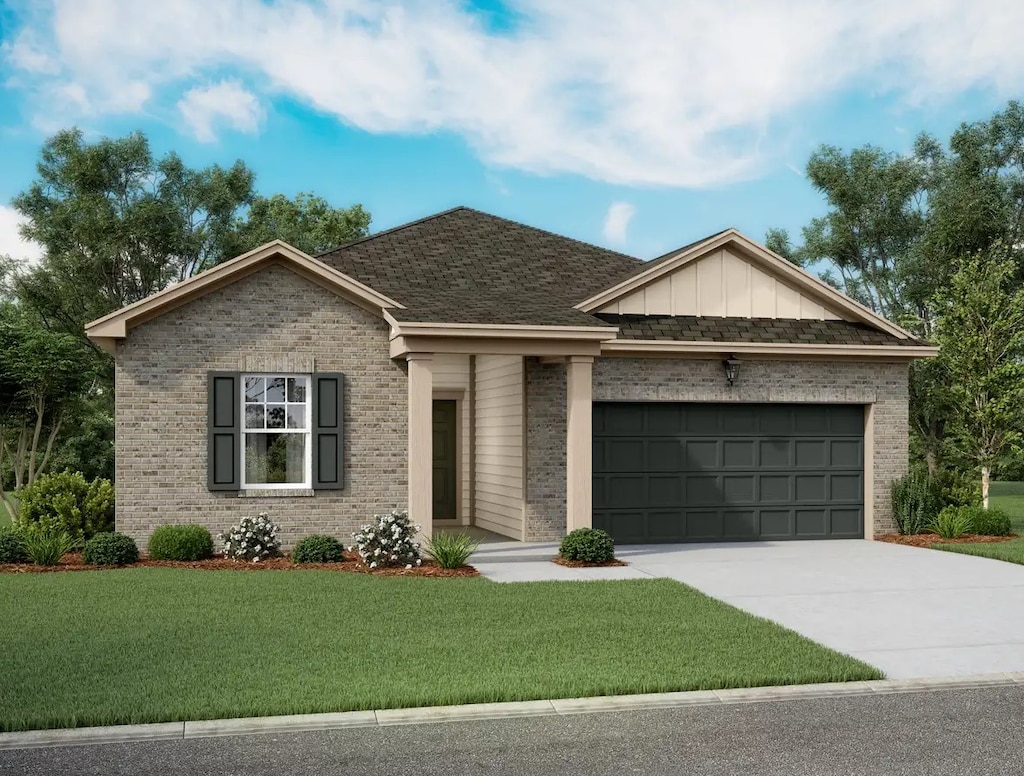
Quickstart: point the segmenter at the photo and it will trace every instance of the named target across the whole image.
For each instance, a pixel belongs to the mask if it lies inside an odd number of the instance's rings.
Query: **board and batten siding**
[[[519,540],[524,539],[524,362],[521,356],[480,355],[475,358],[475,417],[476,433],[475,456],[475,524],[481,528]]]
[[[699,316],[784,319],[840,320],[839,316],[814,299],[782,282],[733,251],[723,248],[666,275],[601,308],[600,312],[618,314]]]
[[[459,485],[459,522],[467,526],[471,521],[471,483],[472,479],[471,464],[472,459],[471,430],[471,401],[470,388],[471,381],[470,356],[461,354],[439,354],[434,356],[433,367],[433,394],[461,394],[459,405],[460,480]]]

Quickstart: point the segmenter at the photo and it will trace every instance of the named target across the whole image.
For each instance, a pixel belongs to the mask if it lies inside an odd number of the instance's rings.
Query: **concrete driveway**
[[[890,678],[965,675],[1024,671],[1024,566],[975,557],[869,541],[820,541],[631,546],[619,547],[616,554],[630,566],[616,569],[564,569],[549,562],[555,545],[486,544],[472,561],[485,575],[498,580],[665,577],[677,580],[744,610],[775,621],[817,641],[880,668]]]

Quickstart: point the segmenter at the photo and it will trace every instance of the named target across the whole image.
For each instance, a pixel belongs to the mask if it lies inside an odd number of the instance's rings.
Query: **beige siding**
[[[621,314],[668,315],[695,315],[706,316],[838,320],[840,316],[822,306],[820,302],[793,289],[736,252],[723,248],[658,279],[601,308],[601,312]]]
[[[433,368],[433,390],[435,394],[441,393],[458,394],[462,396],[459,404],[460,448],[461,465],[459,493],[459,509],[460,523],[469,524],[471,512],[471,454],[472,449],[470,436],[471,428],[470,405],[470,356],[461,354],[439,354],[434,357]]]
[[[523,539],[524,488],[523,483],[524,459],[523,435],[524,423],[524,370],[522,356],[481,355],[476,357],[475,394],[475,416],[476,432],[475,455],[475,524],[480,527],[515,539]]]

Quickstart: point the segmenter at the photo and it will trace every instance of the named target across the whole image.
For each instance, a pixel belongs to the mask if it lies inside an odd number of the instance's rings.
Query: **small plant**
[[[191,524],[182,525],[161,525],[154,531],[148,542],[148,554],[150,558],[157,560],[186,561],[196,561],[212,557],[214,550],[214,542],[210,531],[201,525]]]
[[[905,535],[920,534],[937,516],[939,508],[934,489],[926,471],[913,471],[892,482],[891,497],[894,519],[898,532]]]
[[[464,533],[440,533],[426,542],[426,550],[439,566],[446,569],[453,569],[465,566],[469,558],[479,548],[479,542]]]
[[[129,536],[115,532],[103,532],[96,535],[84,544],[83,559],[87,565],[116,566],[132,564],[139,560],[139,550],[134,540]]]
[[[402,565],[408,568],[421,565],[420,545],[412,540],[420,527],[412,525],[406,511],[395,510],[388,514],[374,515],[374,523],[363,526],[361,530],[353,534],[356,541],[356,548],[363,561],[372,569],[384,566]]]
[[[281,529],[269,519],[269,513],[261,512],[256,517],[244,516],[237,525],[225,533],[219,534],[219,538],[223,544],[223,552],[226,557],[254,562],[255,563],[269,557],[278,555],[280,551],[280,542],[277,535]]]
[[[326,535],[311,535],[299,540],[292,552],[292,563],[331,563],[344,561],[344,546],[334,538]]]
[[[54,526],[37,524],[27,527],[21,534],[24,546],[29,559],[36,565],[51,566],[56,565],[64,555],[80,546],[80,542],[68,532]]]
[[[995,536],[1008,536],[1012,531],[1012,525],[1011,520],[1007,513],[1000,509],[996,508],[985,509],[980,506],[948,506],[943,512],[956,510],[970,522],[971,527],[969,532],[973,534]]]
[[[114,531],[114,489],[109,480],[99,478],[89,481],[79,472],[64,471],[57,473],[40,475],[33,483],[19,490],[20,505],[18,520],[18,527],[26,528],[36,525],[44,525],[69,534],[76,540],[87,540],[98,533]]]
[[[936,516],[927,527],[944,539],[954,539],[971,532],[973,527],[970,514],[964,507],[947,507]]]
[[[30,561],[21,535],[15,530],[8,528],[0,528],[0,563],[26,563]]]
[[[580,528],[571,532],[563,538],[559,550],[559,555],[566,560],[594,563],[605,563],[614,560],[614,542],[610,535],[603,530],[590,528]]]

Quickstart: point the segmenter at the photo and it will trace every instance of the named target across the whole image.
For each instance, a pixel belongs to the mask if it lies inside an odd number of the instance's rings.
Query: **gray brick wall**
[[[874,404],[873,506],[875,534],[893,530],[888,486],[908,469],[908,367],[906,363],[744,360],[736,386],[728,388],[719,361],[645,358],[603,358],[594,363],[593,401],[809,402]],[[565,532],[565,371],[562,365],[543,366],[531,358],[527,364],[527,539],[552,540]]]
[[[282,526],[286,547],[307,533],[328,533],[350,543],[350,534],[376,512],[405,507],[407,473],[406,378],[403,369],[388,358],[388,326],[382,319],[279,266],[272,266],[131,330],[118,350],[116,373],[116,435],[117,527],[144,546],[154,528],[163,523],[199,522],[217,534],[245,515],[266,511]],[[214,493],[207,490],[207,372],[211,370],[291,372],[336,371],[346,374],[345,489],[311,495],[239,497],[236,493]]]

